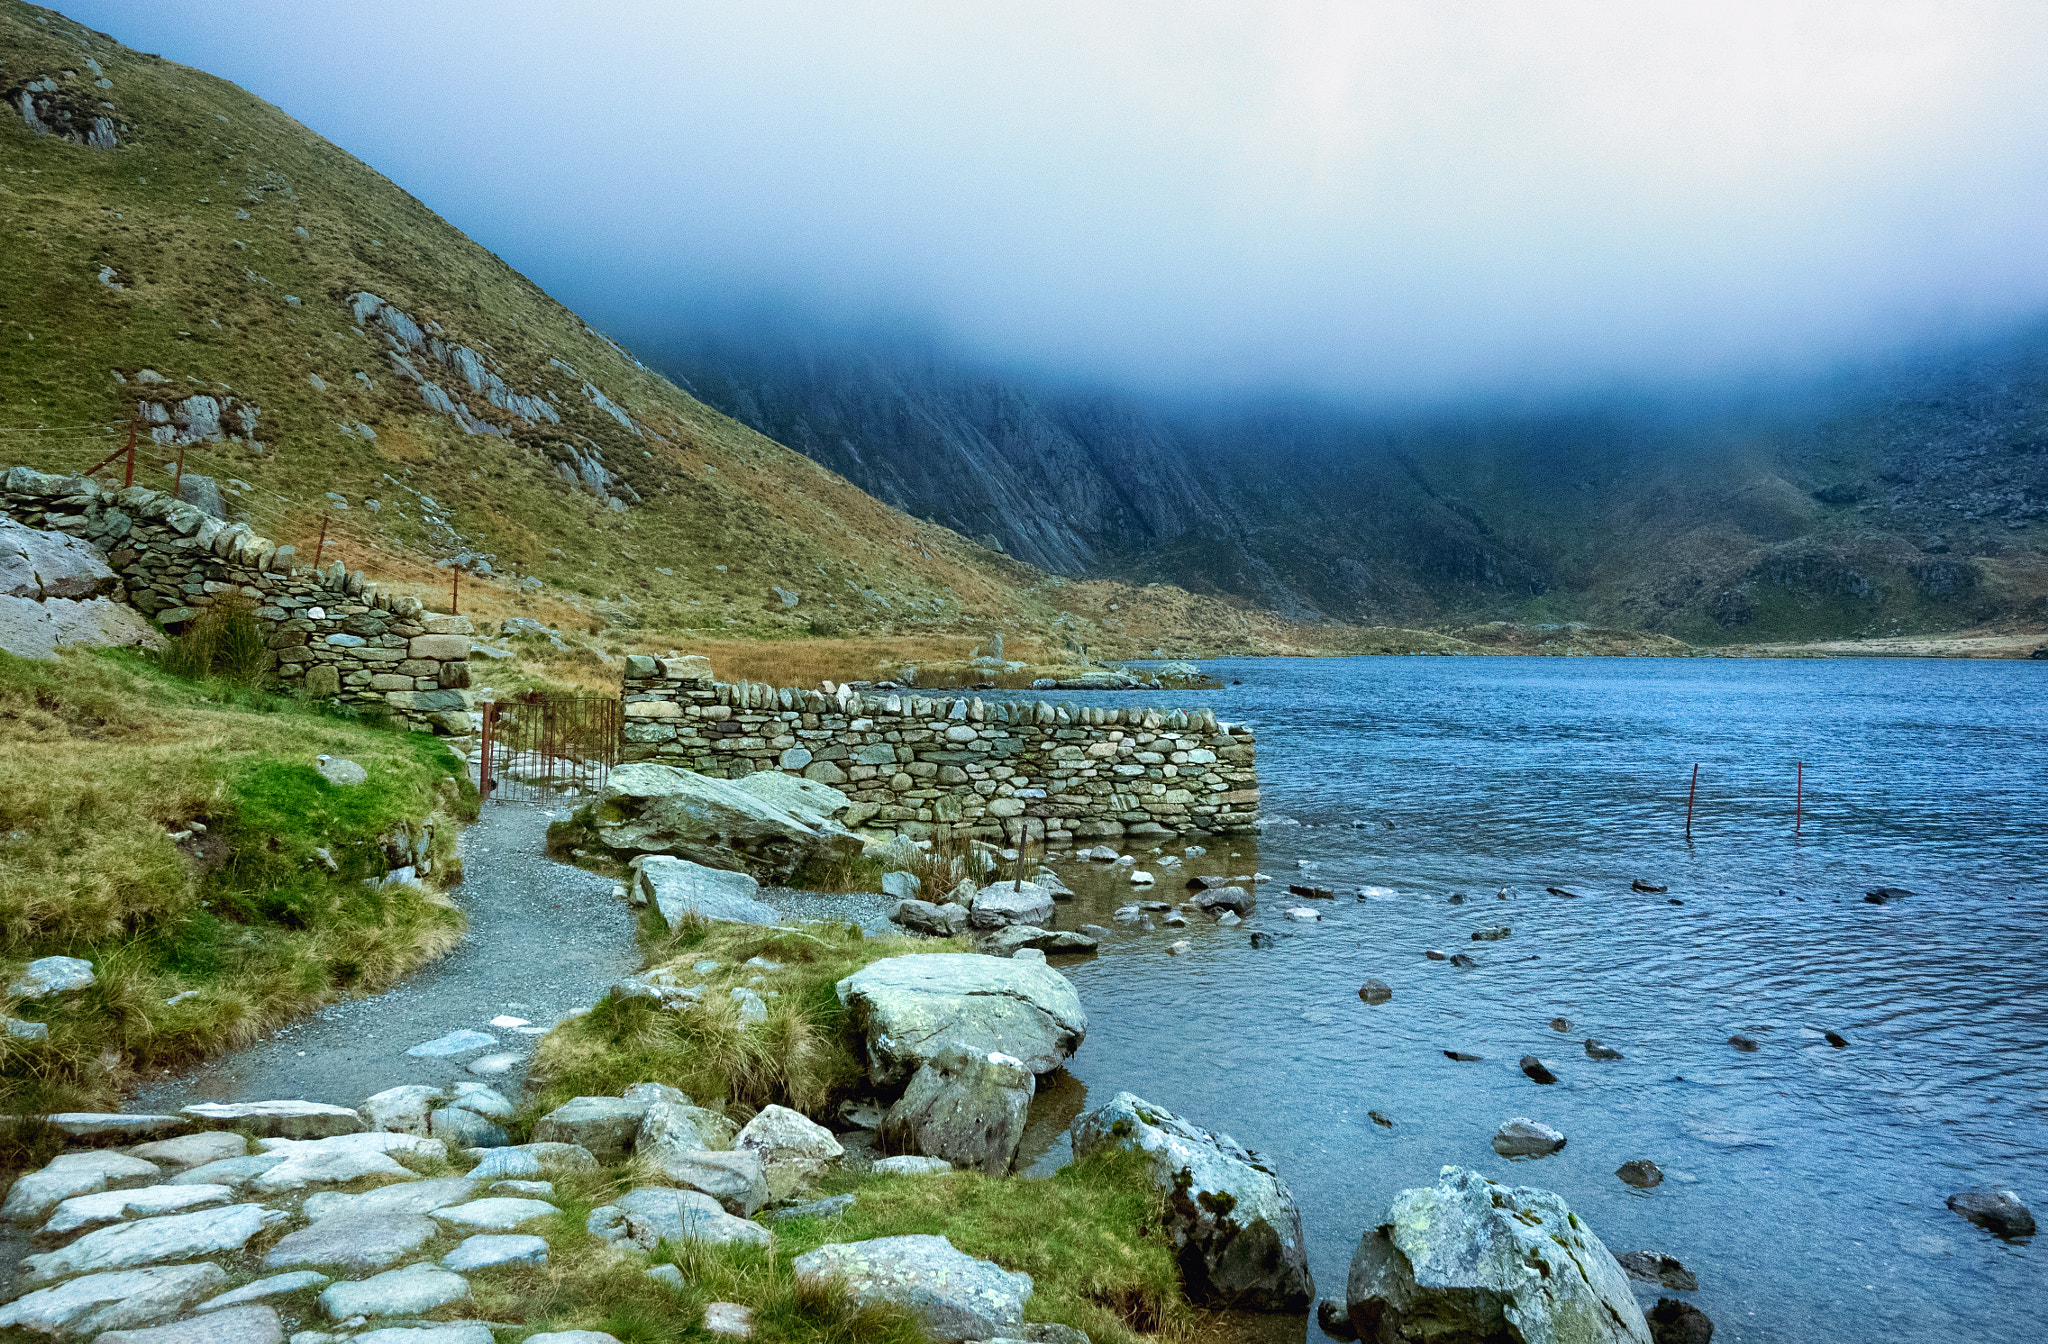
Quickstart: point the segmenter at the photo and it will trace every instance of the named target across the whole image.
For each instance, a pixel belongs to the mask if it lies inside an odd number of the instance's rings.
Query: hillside
[[[1734,402],[1723,400],[1388,417],[1293,405],[1195,413],[991,374],[927,352],[689,328],[685,320],[655,358],[710,402],[839,471],[880,497],[1061,573],[1166,583],[1267,607],[1297,621],[1421,624],[1594,622],[1712,645],[1997,628],[2048,629],[2048,452],[2048,339],[2041,332]]]
[[[211,75],[127,48],[48,9],[2,0],[0,4],[0,464],[82,470],[142,431],[140,482],[165,487],[178,465],[219,485],[229,513],[312,556],[327,525],[324,554],[447,604],[450,565],[464,568],[463,610],[530,616],[622,647],[840,634],[953,641],[962,655],[987,631],[1038,638],[1053,658],[1084,645],[1103,653],[1262,648],[1289,631],[1241,603],[1175,601],[1147,623],[1148,594],[1116,589],[1136,627],[1103,628],[1068,584],[874,500],[843,478],[690,397],[382,176],[259,99]]]

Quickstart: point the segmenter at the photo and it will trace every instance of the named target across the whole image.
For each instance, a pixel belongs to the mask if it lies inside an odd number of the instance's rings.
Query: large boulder
[[[767,803],[816,826],[839,819],[849,810],[853,799],[825,783],[773,770],[755,772],[732,782],[740,789]]]
[[[648,1102],[612,1097],[587,1096],[574,1098],[540,1118],[533,1127],[534,1141],[576,1145],[588,1150],[601,1164],[621,1159],[633,1145],[650,1106]]]
[[[83,540],[58,532],[35,529],[0,514],[0,595],[39,601],[54,598],[90,598],[117,587],[118,577],[95,547]]]
[[[892,1087],[905,1083],[925,1061],[953,1043],[982,1054],[997,1052],[1017,1058],[1036,1075],[1058,1068],[1082,1044],[1088,1023],[1077,993],[1063,975],[1038,962],[956,953],[909,954],[875,962],[837,983],[835,992],[864,1043],[870,1075],[879,1086]]]
[[[734,1149],[756,1153],[761,1160],[770,1200],[786,1199],[803,1185],[823,1174],[831,1163],[844,1156],[844,1148],[827,1129],[790,1108],[772,1104],[759,1111],[737,1135],[731,1144]]]
[[[1125,1091],[1074,1124],[1071,1142],[1077,1159],[1113,1145],[1146,1154],[1150,1179],[1166,1198],[1167,1224],[1188,1293],[1199,1302],[1243,1310],[1304,1313],[1315,1298],[1297,1204],[1285,1183],[1264,1160],[1226,1135],[1210,1133]]]
[[[1351,1264],[1346,1293],[1347,1314],[1363,1340],[1468,1344],[1511,1338],[1530,1344],[1651,1344],[1651,1334],[1620,1265],[1597,1238],[1552,1191],[1499,1185],[1475,1171],[1447,1165],[1435,1185],[1404,1190],[1395,1199],[1386,1222],[1365,1232]]]
[[[771,926],[779,921],[773,909],[758,900],[759,883],[746,872],[715,868],[667,856],[649,856],[636,862],[633,880],[637,897],[653,904],[671,929],[687,918]]]
[[[719,1113],[684,1102],[659,1101],[649,1102],[633,1145],[634,1151],[659,1166],[672,1154],[730,1150],[737,1132],[732,1122]]]
[[[594,822],[604,844],[624,853],[673,855],[714,868],[750,872],[775,883],[785,882],[809,860],[852,861],[864,853],[862,840],[828,818],[811,821],[734,783],[655,763],[633,763],[611,772],[602,798],[594,809]]]
[[[954,1043],[936,1054],[919,1068],[902,1095],[886,1115],[879,1135],[887,1148],[912,1150],[962,1166],[977,1167],[992,1176],[1006,1175],[1016,1156],[1035,1089],[1035,1076],[1018,1058],[995,1052],[979,1053]]]
[[[884,1303],[905,1308],[915,1317],[928,1338],[940,1344],[969,1340],[1016,1339],[1023,1333],[1022,1312],[1035,1287],[1029,1275],[1010,1272],[960,1252],[944,1236],[912,1235],[825,1245],[795,1258],[791,1265],[799,1284],[811,1285],[839,1284],[855,1306],[866,1307]]]

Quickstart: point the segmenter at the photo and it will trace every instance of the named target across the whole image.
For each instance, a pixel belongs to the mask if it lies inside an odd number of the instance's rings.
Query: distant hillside
[[[48,9],[0,0],[0,464],[81,469],[142,429],[144,482],[163,487],[182,450],[188,472],[217,482],[229,511],[310,555],[327,523],[326,551],[393,583],[445,588],[449,563],[490,579],[507,607],[590,628],[730,637],[1035,629],[1060,642],[1134,651],[1130,640],[1101,632],[1067,584],[876,501],[845,479],[686,395],[389,181],[263,101],[211,75],[124,47]],[[1221,603],[1179,610],[1184,635],[1223,647],[1249,647],[1260,618]]]
[[[1592,621],[1711,644],[1955,629],[1990,624],[2048,627],[2048,336],[2036,333],[1999,345],[1805,388],[1736,410],[1718,403],[1384,419],[1286,405],[1181,415],[1106,393],[1074,393],[877,347],[680,331],[657,359],[712,404],[813,457],[891,503],[1061,573],[1160,581],[1252,602],[1297,620],[1417,623]]]

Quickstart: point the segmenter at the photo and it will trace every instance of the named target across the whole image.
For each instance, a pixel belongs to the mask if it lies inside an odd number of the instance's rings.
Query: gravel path
[[[610,982],[637,969],[639,958],[630,910],[611,895],[612,881],[544,857],[545,827],[567,813],[511,803],[490,803],[459,841],[466,880],[449,894],[470,920],[467,935],[454,951],[379,996],[338,1002],[252,1045],[178,1074],[146,1081],[126,1099],[125,1111],[169,1113],[194,1102],[299,1099],[353,1106],[369,1094],[405,1083],[439,1084],[480,1074],[516,1100],[538,1036],[573,1010],[590,1006]],[[465,1028],[496,1039],[446,1058],[411,1057],[406,1050]],[[527,1020],[528,1028],[490,1025],[500,1016]]]

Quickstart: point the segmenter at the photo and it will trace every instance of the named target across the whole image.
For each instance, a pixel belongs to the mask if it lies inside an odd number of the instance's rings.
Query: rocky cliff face
[[[1955,628],[1987,621],[2048,621],[2048,577],[2041,560],[2048,500],[2048,334],[2034,333],[1991,347],[1879,370],[1737,409],[1727,403],[1510,415],[1443,415],[1400,422],[1295,406],[1179,414],[1113,394],[1048,388],[874,346],[700,337],[672,345],[660,359],[709,402],[901,507],[1057,572],[1166,582],[1263,606],[1298,620],[1582,619],[1623,624],[1711,642]]]

